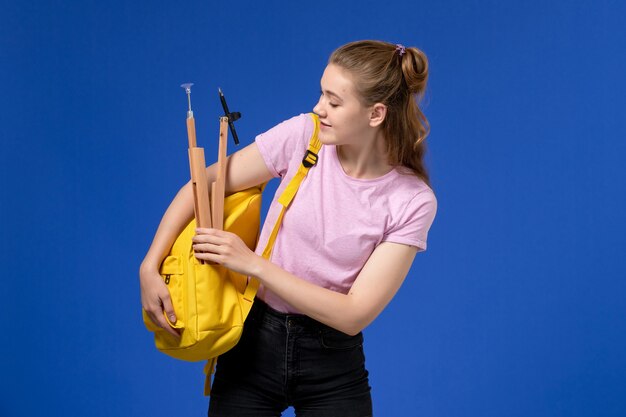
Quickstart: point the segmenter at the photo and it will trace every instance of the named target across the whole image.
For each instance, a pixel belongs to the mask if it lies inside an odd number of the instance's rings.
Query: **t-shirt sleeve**
[[[426,250],[428,232],[432,224],[436,214],[437,208],[437,201],[435,195],[429,190],[417,194],[405,207],[394,226],[383,236],[383,241],[405,244],[417,247],[418,252]]]
[[[295,157],[302,158],[306,149],[309,138],[313,131],[313,121],[309,115],[305,114],[300,114],[277,125],[264,133],[257,136],[255,141],[267,167],[274,177],[283,177],[287,171],[291,160]]]

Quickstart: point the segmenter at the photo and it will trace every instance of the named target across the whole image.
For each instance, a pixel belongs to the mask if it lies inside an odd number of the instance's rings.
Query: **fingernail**
[[[173,322],[177,321],[176,320],[176,316],[175,315],[171,315],[170,317],[170,321]]]

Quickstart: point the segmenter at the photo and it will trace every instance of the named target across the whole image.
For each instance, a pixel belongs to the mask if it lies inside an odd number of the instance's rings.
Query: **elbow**
[[[347,330],[342,332],[346,334],[349,336],[355,336],[359,334],[359,333],[364,329],[359,327],[355,327],[353,328],[345,329]]]
[[[351,336],[357,335],[361,332],[375,319],[376,315],[370,308],[364,308],[363,303],[358,302],[348,295],[347,297],[348,303],[344,309],[337,309],[342,312],[335,315],[335,320],[336,326],[330,326],[345,334]]]
[[[351,320],[344,320],[340,325],[335,328],[349,336],[356,336],[366,328],[369,323],[369,321],[356,317]]]

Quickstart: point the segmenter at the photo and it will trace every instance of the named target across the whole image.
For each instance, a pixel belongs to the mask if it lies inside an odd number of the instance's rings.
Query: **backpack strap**
[[[318,139],[319,127],[319,118],[315,113],[309,113],[314,122],[314,130],[309,142],[308,148],[304,156],[301,164],[298,170],[278,199],[278,203],[282,205],[281,210],[262,255],[266,259],[270,258],[275,241],[282,222],[284,214],[291,203],[310,168],[317,164],[318,154],[322,144]],[[251,277],[250,281],[243,296],[245,300],[253,301],[259,286],[257,278]],[[252,304],[246,306],[244,313],[246,318]]]
[[[281,211],[274,226],[262,255],[265,259],[269,259],[285,212],[291,203],[310,168],[317,164],[318,154],[322,144],[318,139],[319,127],[319,118],[315,113],[309,113],[314,122],[314,130],[309,142],[308,148],[304,156],[301,164],[298,170],[278,199],[279,204],[281,204]],[[243,295],[245,302],[241,304],[244,320],[248,316],[260,284],[258,279],[251,276],[247,286]],[[215,370],[217,358],[209,359],[204,369],[206,376],[204,394],[206,396],[210,395],[211,383],[211,377]]]
[[[314,131],[310,140],[308,148],[303,158],[301,165],[296,173],[282,193],[278,200],[282,207],[280,213],[263,254],[266,259],[269,259],[273,246],[285,212],[291,203],[297,192],[301,183],[306,176],[310,168],[317,163],[319,149],[321,148],[321,143],[318,138],[319,126],[319,120],[316,114],[310,114],[314,121]]]

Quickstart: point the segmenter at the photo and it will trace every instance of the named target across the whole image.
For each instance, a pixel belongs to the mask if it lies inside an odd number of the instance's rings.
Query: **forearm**
[[[262,282],[265,287],[306,315],[331,327],[348,334],[355,334],[362,330],[369,322],[361,311],[355,298],[350,294],[343,294],[315,285],[296,276],[263,258],[258,256],[254,275]]]
[[[292,274],[255,253],[234,233],[212,229],[200,228],[194,237],[194,255],[199,259],[217,263],[233,271],[258,278],[264,286],[296,309],[312,318],[347,334],[356,334],[372,322],[391,300],[398,290],[407,275],[417,252],[417,247],[400,243],[384,242],[376,247],[352,284],[347,295],[318,286]]]

